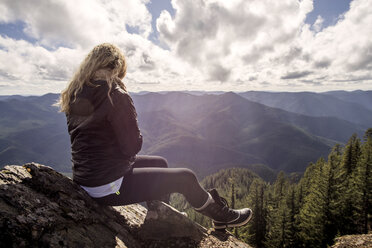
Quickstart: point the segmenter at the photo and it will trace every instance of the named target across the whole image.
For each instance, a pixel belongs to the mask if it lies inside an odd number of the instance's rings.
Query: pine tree
[[[357,136],[356,134],[353,134],[351,138],[349,140],[345,148],[343,159],[343,166],[345,170],[345,177],[348,177],[353,171],[356,167],[359,160],[359,158],[361,154],[360,140]]]
[[[288,180],[285,175],[284,172],[280,172],[277,177],[272,189],[272,193],[269,198],[268,217],[268,228],[266,234],[265,247],[285,247],[286,241],[286,233],[288,222],[288,214],[286,202],[285,197],[288,190]]]
[[[356,183],[356,187],[357,199],[356,198],[357,206],[356,217],[358,228],[358,232],[363,233],[368,233],[369,228],[370,229],[368,221],[368,215],[371,216],[372,212],[371,207],[372,209],[372,172],[371,174],[372,166],[372,127],[365,132],[364,138],[364,142],[361,148],[362,151],[360,160],[358,164],[355,179]]]
[[[323,246],[329,245],[333,243],[334,238],[337,233],[339,228],[338,224],[339,214],[341,207],[341,203],[340,198],[342,187],[341,154],[342,156],[341,146],[337,144],[332,150],[328,157],[323,176],[325,177],[325,193],[324,220],[324,235]]]
[[[229,180],[231,183],[231,194],[230,198],[231,206],[229,206],[233,209],[235,209],[235,187],[234,178],[229,178]],[[235,237],[239,238],[239,236],[237,228],[233,228],[233,230]]]
[[[297,236],[296,238],[297,230],[296,221],[295,217],[298,213],[298,210],[296,200],[296,196],[295,185],[291,185],[289,188],[289,191],[286,198],[286,202],[288,211],[288,225],[287,229],[285,233],[286,237],[286,240],[285,247],[296,247],[297,241]]]
[[[267,204],[265,195],[266,187],[265,183],[259,179],[255,179],[252,183],[249,193],[249,205],[253,212],[253,216],[252,219],[247,226],[243,228],[242,235],[240,236],[244,236],[246,241],[256,247],[264,247],[263,243],[264,243],[265,239],[266,227],[267,209],[266,211]]]
[[[238,168],[222,170],[217,174],[207,177],[203,183],[211,188],[217,188],[223,197],[230,200],[231,207],[250,207],[253,211],[253,219],[245,226],[234,229],[235,234],[239,235],[241,239],[257,247],[327,247],[332,244],[336,235],[359,233],[366,233],[371,230],[372,202],[372,128],[367,130],[362,143],[356,135],[352,136],[344,147],[338,145],[334,146],[328,157],[327,161],[321,158],[314,164],[310,164],[299,182],[290,181],[283,172],[279,173],[273,186],[252,174]],[[204,225],[210,227],[210,220],[192,210],[191,218]],[[184,205],[183,200],[179,202],[179,207]]]
[[[312,183],[312,178],[316,165],[317,164],[311,163],[310,163],[306,169],[304,174],[299,183],[297,189],[298,187],[297,194],[297,201],[299,205],[300,209],[301,208],[304,202],[305,197],[309,194],[309,191],[311,187]]]
[[[357,214],[358,210],[358,190],[357,183],[358,181],[357,176],[358,170],[356,169],[359,163],[361,155],[361,148],[360,139],[354,133],[345,147],[342,163],[342,173],[341,177],[343,182],[341,191],[343,192],[340,198],[342,208],[340,212],[339,219],[340,234],[344,235],[356,233],[358,229],[358,224],[355,218]]]
[[[315,165],[311,169],[312,171],[310,179],[310,186],[309,193],[305,197],[303,205],[298,216],[300,229],[299,233],[299,237],[304,247],[321,247],[323,242],[324,238],[325,201],[325,197],[326,187],[324,177],[322,177],[324,168],[326,163],[325,163],[324,159],[319,159]]]

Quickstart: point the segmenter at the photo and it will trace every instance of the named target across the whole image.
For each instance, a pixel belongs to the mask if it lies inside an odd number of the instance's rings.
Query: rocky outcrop
[[[333,248],[371,248],[372,246],[372,233],[369,234],[353,235],[340,236],[342,237],[336,238],[335,243],[332,247]]]
[[[162,202],[155,202],[155,211],[150,211],[138,204],[117,207],[101,206],[89,197],[86,192],[68,178],[48,167],[35,163],[29,163],[22,166],[10,165],[0,171],[0,247],[127,247],[132,248],[145,247],[249,247],[248,245],[238,240],[228,232],[217,232],[212,229],[208,230],[194,222],[170,206]]]

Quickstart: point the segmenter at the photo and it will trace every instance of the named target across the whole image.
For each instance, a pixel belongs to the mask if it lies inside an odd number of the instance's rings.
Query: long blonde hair
[[[70,113],[70,104],[76,100],[76,95],[82,90],[84,83],[93,87],[98,86],[90,82],[94,77],[96,72],[100,70],[104,70],[108,72],[105,79],[109,87],[108,96],[112,104],[110,93],[114,81],[126,92],[126,88],[124,84],[121,80],[125,77],[127,65],[123,54],[117,46],[108,43],[104,43],[94,47],[85,58],[73,76],[67,87],[61,93],[59,100],[54,105],[60,107],[60,112]]]

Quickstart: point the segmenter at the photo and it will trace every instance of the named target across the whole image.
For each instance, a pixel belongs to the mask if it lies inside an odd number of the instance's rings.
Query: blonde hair
[[[127,65],[123,54],[117,46],[108,43],[104,43],[94,47],[85,58],[73,76],[67,87],[61,93],[59,100],[53,106],[60,106],[60,112],[69,113],[70,108],[70,104],[76,101],[76,95],[82,90],[84,83],[93,87],[97,87],[99,86],[92,83],[91,81],[98,70],[104,70],[109,72],[105,74],[107,83],[109,88],[108,96],[112,104],[112,100],[110,94],[112,87],[114,81],[126,92],[126,88],[124,84],[121,80],[125,77]]]

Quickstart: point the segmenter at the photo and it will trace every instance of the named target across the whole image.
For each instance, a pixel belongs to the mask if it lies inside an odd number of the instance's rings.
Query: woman
[[[215,189],[207,191],[201,187],[193,171],[186,168],[169,168],[166,160],[162,157],[137,155],[142,145],[142,136],[138,127],[136,111],[131,99],[122,80],[126,73],[126,60],[120,50],[112,44],[105,43],[97,46],[87,55],[67,87],[62,93],[58,103],[67,118],[68,130],[71,140],[73,171],[73,180],[77,183],[94,199],[101,204],[116,206],[154,200],[161,200],[168,201],[170,193],[177,192],[183,194],[195,210],[213,219],[215,229],[245,225],[250,219],[253,212],[248,208],[234,210],[229,208],[225,199],[220,197]]]

